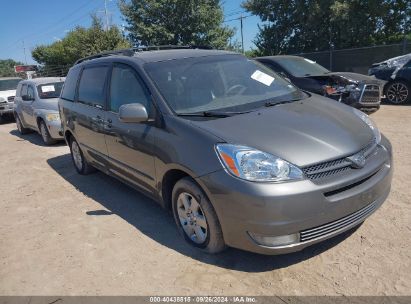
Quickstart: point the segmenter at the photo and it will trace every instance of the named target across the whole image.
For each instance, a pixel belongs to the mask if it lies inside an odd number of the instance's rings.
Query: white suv
[[[7,77],[5,78],[0,78],[0,122],[1,124],[4,120],[4,116],[8,116],[12,117],[13,115],[14,97],[15,99],[16,90],[18,83],[22,80],[21,78],[13,77]]]

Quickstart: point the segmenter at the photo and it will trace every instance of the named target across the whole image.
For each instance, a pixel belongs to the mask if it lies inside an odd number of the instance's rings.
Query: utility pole
[[[25,61],[26,66],[27,65],[26,50],[24,40],[22,40],[23,49]]]
[[[243,53],[244,55],[244,47],[243,32],[243,18],[244,18],[242,14],[241,13],[240,20],[241,36],[242,54]]]
[[[108,15],[107,4],[107,0],[104,0],[105,6],[104,12],[105,16],[105,30],[108,31]]]

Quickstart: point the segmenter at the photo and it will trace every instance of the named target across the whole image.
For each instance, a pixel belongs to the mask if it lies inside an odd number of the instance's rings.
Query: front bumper
[[[64,139],[62,130],[61,121],[62,120],[49,121],[45,120],[46,124],[47,127],[51,137],[56,140],[62,140]]]
[[[348,176],[343,176],[325,184],[317,184],[309,180],[280,183],[256,183],[244,181],[231,176],[222,170],[198,178],[198,181],[206,191],[215,209],[221,224],[225,241],[229,246],[263,254],[282,254],[301,250],[306,247],[337,235],[359,224],[374,212],[384,201],[389,194],[392,177],[392,164],[391,147],[388,141],[384,137],[382,144],[385,148],[380,147],[378,154],[366,167],[357,170]],[[296,243],[280,246],[266,246],[259,244],[251,238],[249,233],[268,236],[282,236],[294,234],[299,234],[300,238]]]

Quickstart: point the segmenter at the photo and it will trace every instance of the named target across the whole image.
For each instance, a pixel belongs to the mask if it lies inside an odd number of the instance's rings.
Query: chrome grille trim
[[[364,220],[378,208],[376,200],[365,207],[353,213],[338,220],[319,226],[301,231],[300,234],[300,241],[303,242],[309,241],[318,238],[324,237],[337,231],[345,228],[355,223],[360,222]]]
[[[367,160],[374,151],[377,146],[375,139],[371,140],[366,146],[357,152],[349,156],[330,161],[306,167],[302,169],[305,175],[311,180],[318,180],[341,173],[351,169],[351,162],[347,160],[347,158],[358,153],[363,153],[366,159]]]
[[[368,84],[364,85],[360,98],[359,103],[364,104],[370,105],[371,104],[376,104],[376,105],[380,104],[381,98],[381,90],[379,86],[380,85]]]

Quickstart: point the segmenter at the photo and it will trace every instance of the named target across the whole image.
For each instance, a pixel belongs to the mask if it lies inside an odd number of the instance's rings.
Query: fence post
[[[406,36],[405,35],[403,40],[402,47],[402,54],[406,54],[407,40]]]

